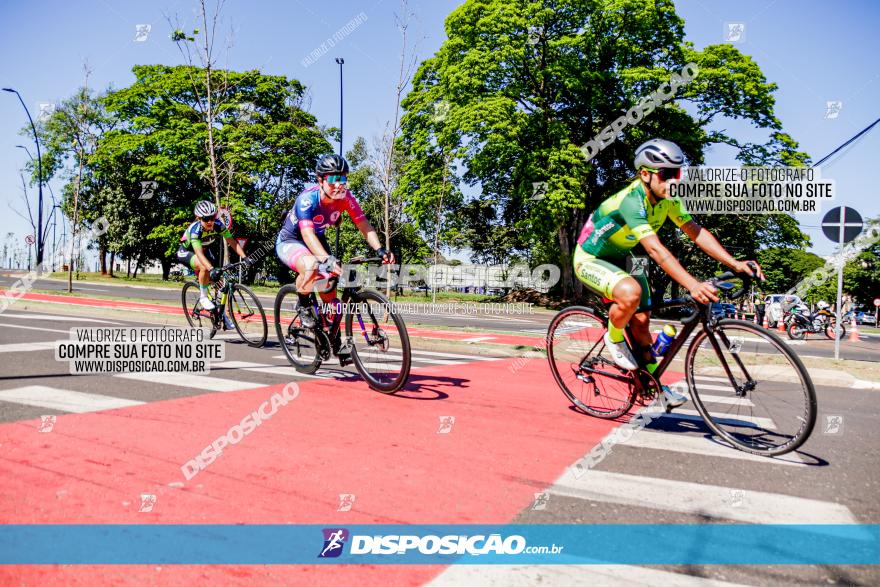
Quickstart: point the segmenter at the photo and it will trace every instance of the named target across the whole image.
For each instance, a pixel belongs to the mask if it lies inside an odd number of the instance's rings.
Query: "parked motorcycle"
[[[835,322],[831,313],[826,311],[821,311],[810,316],[796,308],[793,308],[790,317],[790,321],[787,327],[787,332],[790,339],[795,340],[801,340],[805,338],[806,334],[817,334],[824,333],[827,338],[834,340],[836,336]],[[845,336],[845,328],[841,323],[838,333],[841,339]]]

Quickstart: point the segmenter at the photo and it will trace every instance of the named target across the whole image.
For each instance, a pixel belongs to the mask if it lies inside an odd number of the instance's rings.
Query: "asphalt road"
[[[0,499],[0,519],[8,523],[129,523],[146,520],[126,496],[147,490],[158,496],[155,523],[240,523],[397,522],[590,524],[595,523],[671,524],[678,523],[880,523],[879,391],[818,385],[819,420],[813,436],[798,452],[775,459],[752,457],[715,442],[700,420],[675,413],[662,417],[617,446],[592,470],[576,475],[577,464],[615,424],[572,411],[552,380],[543,359],[517,365],[512,359],[416,349],[412,383],[395,397],[369,391],[351,367],[340,369],[334,363],[310,378],[290,369],[274,344],[258,350],[226,338],[226,360],[204,376],[68,375],[67,364],[55,361],[51,341],[67,338],[71,327],[144,325],[96,314],[92,317],[65,315],[63,309],[34,311],[13,306],[0,316]],[[363,583],[508,584],[525,578],[548,585],[584,583],[714,585],[876,585],[880,580],[876,567],[803,566],[537,567],[522,569],[465,565],[445,568],[363,569]],[[300,403],[264,425],[181,490],[180,464],[272,392],[293,380],[301,385]],[[308,567],[298,570],[230,567],[195,571],[221,582],[244,576],[281,583],[319,578]],[[120,582],[150,580],[152,569],[101,570],[105,581],[119,571]],[[340,512],[336,496],[344,490],[357,495],[355,512]],[[0,570],[15,584],[35,578]],[[180,580],[189,571],[167,569]],[[663,544],[645,544],[646,549],[665,548]],[[796,350],[820,348],[809,342]],[[453,424],[441,431],[450,416]]]
[[[544,336],[555,312],[514,304],[506,309],[495,306],[484,307],[479,304],[468,304],[457,308],[446,304],[440,304],[433,310],[421,305],[411,307],[412,312],[404,314],[405,320],[410,326],[480,329],[534,336]],[[75,284],[75,291],[86,296],[142,299],[176,306],[181,302],[179,289],[102,284]],[[857,343],[847,338],[841,342],[840,358],[867,361],[880,361],[880,334],[861,334]],[[821,358],[834,358],[834,342],[821,335],[809,335],[805,341],[792,341],[782,332],[774,331],[785,342],[794,346],[800,355]],[[43,279],[36,282],[36,289],[50,291],[66,292],[67,286],[66,281]],[[17,278],[7,273],[0,273],[0,288],[8,288]],[[258,295],[264,308],[271,309],[274,304],[274,296]],[[653,320],[658,329],[662,324],[671,323],[682,327],[678,323],[664,320]],[[430,304],[430,297],[420,304]]]
[[[545,332],[553,314],[544,310],[523,308],[521,304],[513,304],[506,310],[498,308],[492,310],[486,309],[481,313],[468,313],[473,310],[455,309],[445,305],[436,313],[425,313],[423,304],[431,304],[431,298],[426,298],[419,303],[418,313],[406,313],[407,322],[412,324],[437,325],[452,327],[481,328],[521,332]],[[82,295],[99,297],[134,298],[166,304],[180,305],[180,289],[124,285],[96,284],[75,284],[74,290]],[[49,291],[67,292],[67,282],[51,279],[42,279],[35,282],[35,289]],[[18,277],[0,273],[0,288],[8,288]],[[257,296],[265,308],[273,308],[275,296],[261,294]]]

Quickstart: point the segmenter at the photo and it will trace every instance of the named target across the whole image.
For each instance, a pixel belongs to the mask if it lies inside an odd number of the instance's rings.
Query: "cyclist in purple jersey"
[[[387,264],[393,264],[395,260],[394,254],[383,248],[377,234],[347,186],[348,163],[342,156],[332,154],[321,156],[315,169],[317,184],[308,188],[299,195],[286,216],[276,240],[276,254],[284,264],[298,273],[296,283],[301,308],[308,309],[308,296],[319,276],[318,265],[326,267],[325,271],[339,275],[342,271],[338,261],[328,253],[330,248],[324,233],[327,227],[336,224],[344,211],[349,215],[368,243]],[[310,310],[301,313],[302,326],[313,327],[315,323]],[[335,291],[318,292],[325,303],[335,299]]]

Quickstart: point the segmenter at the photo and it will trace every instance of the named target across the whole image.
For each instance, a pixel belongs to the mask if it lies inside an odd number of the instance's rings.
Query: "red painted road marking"
[[[323,523],[334,525],[361,523],[503,523],[511,520],[534,501],[534,493],[548,486],[618,424],[574,413],[552,379],[544,359],[532,359],[516,372],[516,386],[507,375],[512,360],[418,369],[409,388],[396,397],[370,392],[363,382],[308,381],[300,384],[301,394],[190,481],[185,480],[179,468],[283,386],[178,399],[98,413],[59,416],[52,433],[37,433],[38,421],[18,422],[0,426],[4,457],[0,462],[0,523]],[[156,581],[188,582],[193,580],[311,582],[319,576],[365,584],[420,584],[437,574],[443,567],[257,567],[253,566],[121,567],[26,567],[2,567],[0,576],[16,583],[76,578],[84,584]],[[158,497],[153,513],[138,513],[140,493],[153,493]],[[340,493],[356,494],[353,510],[337,512]],[[441,416],[456,417],[450,433],[438,434]],[[172,482],[184,482],[184,487],[168,487]]]

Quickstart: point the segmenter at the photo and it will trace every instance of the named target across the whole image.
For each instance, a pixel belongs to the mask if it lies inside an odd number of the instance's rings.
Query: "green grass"
[[[117,274],[112,277],[94,272],[81,272],[78,274],[74,274],[73,282],[82,281],[86,281],[101,282],[115,284],[135,284],[163,286],[166,287],[179,287],[183,282],[183,280],[177,281],[173,279],[167,280],[162,280],[161,275],[151,274],[141,274],[136,278],[126,277],[125,274]],[[50,278],[67,280],[68,276],[67,272],[55,272],[47,275]]]
[[[112,277],[95,272],[80,272],[78,280],[75,275],[74,282],[91,282],[118,285],[139,285],[153,287],[162,287],[170,289],[180,289],[185,280],[194,279],[192,277],[162,280],[161,275],[151,274],[142,274],[135,278],[127,277],[123,274],[117,274]],[[437,303],[456,302],[473,302],[477,303],[498,301],[495,297],[487,295],[452,292],[437,292],[436,297]],[[392,291],[392,300],[396,302],[412,302],[431,303],[433,298],[430,291],[426,297],[422,291],[418,293],[408,291],[404,295],[394,296]],[[274,295],[278,290],[280,286],[273,287],[249,285],[252,290],[259,294]],[[67,272],[56,272],[47,276],[54,279],[67,280]],[[384,288],[374,288],[384,293]]]

